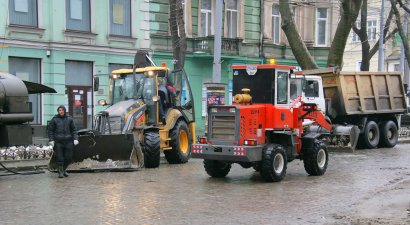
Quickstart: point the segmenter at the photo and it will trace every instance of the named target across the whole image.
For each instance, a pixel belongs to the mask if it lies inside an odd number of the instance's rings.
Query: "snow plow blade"
[[[325,142],[327,143],[327,147],[333,149],[338,150],[355,151],[359,138],[360,130],[357,126],[349,125],[350,126],[334,125],[333,128],[333,132],[330,132],[319,126],[313,125],[308,128],[309,132],[318,133],[322,134]]]
[[[67,170],[70,172],[86,172],[109,171],[120,171],[135,170],[141,168],[143,165],[143,154],[138,142],[134,142],[133,134],[96,134],[93,132],[88,132],[83,135],[79,135],[79,144],[74,147],[72,163],[68,166]],[[54,151],[49,163],[49,171],[57,171],[58,166],[57,164]]]

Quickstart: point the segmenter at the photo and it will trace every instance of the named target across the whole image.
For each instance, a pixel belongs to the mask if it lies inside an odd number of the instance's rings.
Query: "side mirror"
[[[98,91],[99,87],[99,77],[94,77],[94,86],[93,84],[94,88],[93,86],[93,91]]]

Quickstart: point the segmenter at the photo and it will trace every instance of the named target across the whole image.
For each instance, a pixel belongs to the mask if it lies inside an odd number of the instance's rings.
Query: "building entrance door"
[[[79,86],[67,86],[68,94],[68,107],[69,114],[73,119],[76,126],[78,130],[87,128],[88,120],[88,101],[92,101],[87,97],[91,95],[90,94],[92,89],[91,87]]]

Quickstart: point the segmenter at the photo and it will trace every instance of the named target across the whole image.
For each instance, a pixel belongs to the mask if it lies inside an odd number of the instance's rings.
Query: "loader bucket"
[[[327,148],[332,148],[336,150],[343,150],[353,152],[356,148],[359,139],[360,129],[356,126],[351,125],[347,126],[339,125],[333,125],[333,132],[328,131],[319,126],[310,126],[308,129],[309,132],[320,133],[324,138],[327,144]]]
[[[113,171],[118,171],[133,170],[143,167],[143,154],[138,142],[134,143],[133,134],[95,134],[90,132],[83,135],[79,136],[79,144],[74,147],[73,160],[67,169],[67,170],[72,172]],[[55,155],[53,151],[53,155],[50,160],[49,165],[49,171],[57,171],[57,164]]]

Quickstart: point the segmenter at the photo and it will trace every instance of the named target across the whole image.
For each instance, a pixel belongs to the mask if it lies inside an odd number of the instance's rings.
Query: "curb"
[[[46,170],[48,169],[48,165],[49,159],[27,159],[25,160],[18,160],[0,161],[5,167],[11,170],[16,171],[33,171]],[[409,144],[410,142],[410,137],[405,137],[407,138],[399,138],[398,140],[398,144]],[[1,173],[7,171],[2,167],[0,165],[0,169]],[[350,151],[342,151],[338,150],[334,152],[352,152]],[[162,156],[161,159],[163,158]]]
[[[398,141],[399,144],[406,144],[410,143],[410,138],[408,137],[404,137],[406,138],[399,138]]]
[[[48,166],[48,163],[49,159],[28,159],[24,160],[16,160],[4,161],[0,161],[0,163],[4,165],[6,168],[16,172],[23,171],[31,171],[46,170]],[[0,171],[7,171],[2,167],[0,167]]]

